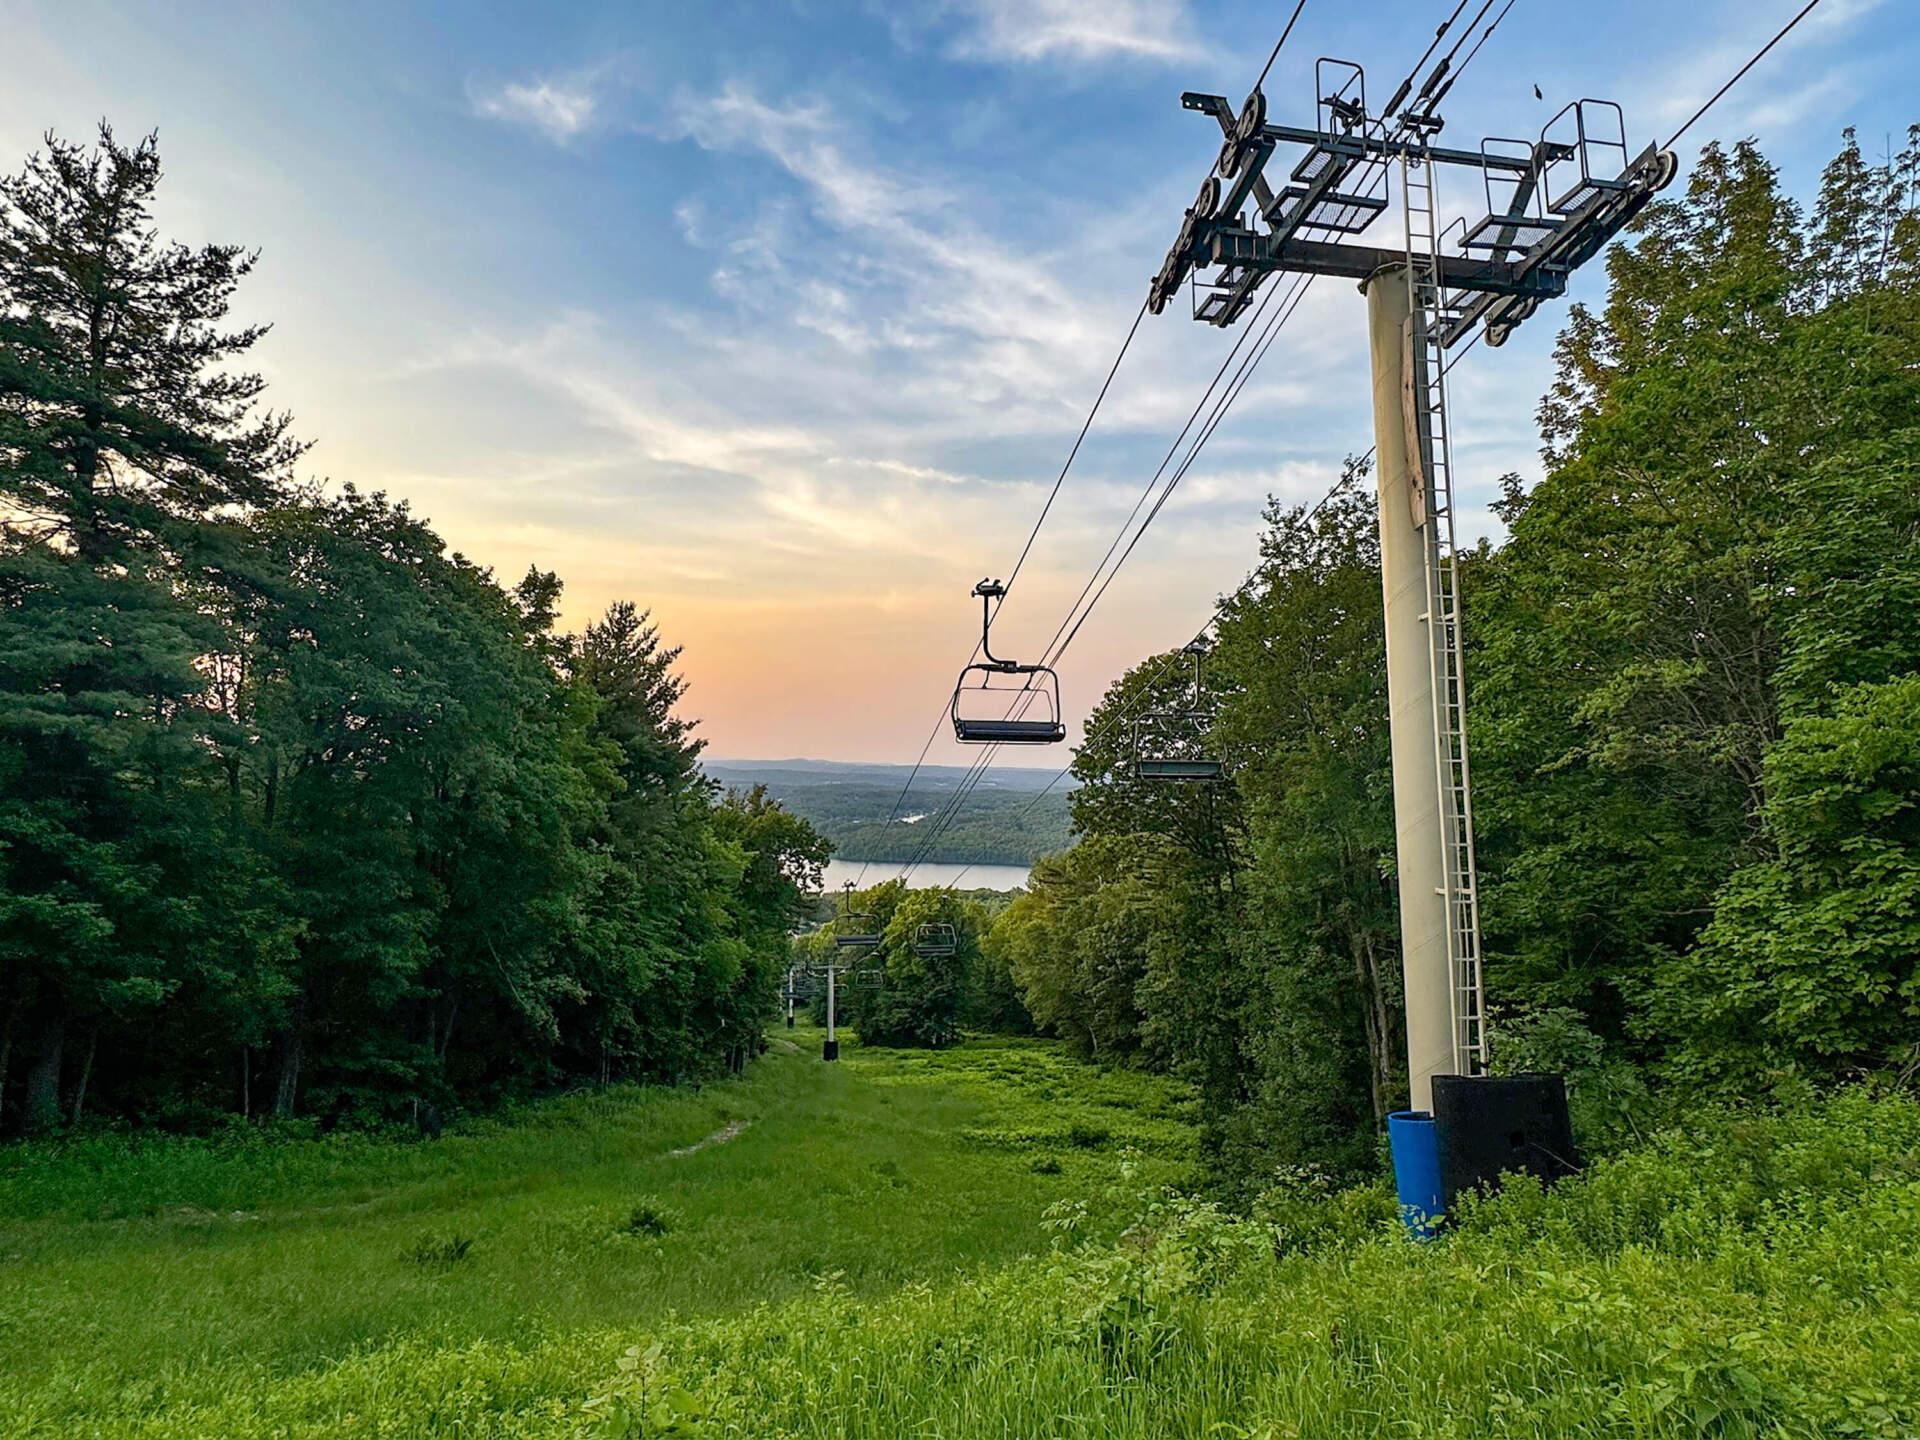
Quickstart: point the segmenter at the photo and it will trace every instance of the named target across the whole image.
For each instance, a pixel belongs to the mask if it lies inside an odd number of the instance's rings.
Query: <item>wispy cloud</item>
[[[563,144],[591,128],[600,108],[589,77],[578,76],[569,78],[543,79],[528,83],[509,82],[489,91],[469,92],[475,114],[488,118],[532,127],[557,144]]]
[[[898,410],[914,409],[929,417],[977,414],[987,405],[998,429],[1030,432],[1060,425],[1064,392],[1075,392],[1110,343],[1106,298],[1062,283],[1059,262],[1012,246],[985,229],[984,199],[862,157],[860,140],[844,130],[827,104],[812,98],[770,103],[736,82],[711,95],[683,94],[675,101],[662,138],[691,138],[708,150],[761,154],[797,181],[810,221],[839,237],[832,245],[808,248],[806,268],[783,269],[779,257],[791,244],[728,243],[713,280],[727,298],[782,294],[793,324],[830,339],[845,357],[885,357],[885,390]],[[765,231],[775,218],[765,211],[741,223],[747,237]]]
[[[1183,0],[961,0],[960,8],[970,13],[975,28],[955,46],[955,53],[967,57],[1028,62],[1056,59],[1087,60],[1121,57],[1166,60],[1191,58],[1200,53],[1195,26]]]
[[[1861,21],[1882,8],[1886,0],[1828,0],[1755,66],[1688,139],[1687,146],[1697,146],[1714,135],[1758,134],[1765,138],[1794,126],[1831,97],[1856,91],[1866,67],[1859,56],[1824,63],[1808,52],[1822,51],[1852,36]],[[1690,115],[1720,76],[1733,74],[1773,30],[1769,23],[1757,23],[1745,7],[1734,7],[1725,18],[1723,36],[1715,43],[1665,67],[1656,82],[1643,88],[1649,93],[1645,111],[1655,116],[1663,130]]]

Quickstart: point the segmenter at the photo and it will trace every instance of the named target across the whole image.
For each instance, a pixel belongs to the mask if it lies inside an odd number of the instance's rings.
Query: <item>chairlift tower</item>
[[[843,887],[842,909],[838,921],[853,925],[834,934],[835,955],[827,960],[816,962],[813,968],[823,973],[826,987],[827,1035],[823,1045],[822,1060],[835,1062],[839,1057],[837,1030],[837,984],[839,975],[853,970],[856,985],[862,988],[877,988],[879,972],[861,965],[861,961],[881,945],[883,936],[873,931],[874,915],[851,909],[856,886],[853,880],[847,880]]]
[[[810,992],[810,985],[802,967],[797,962],[788,966],[784,979],[785,1023],[786,1028],[794,1028],[796,1021],[796,1002],[801,996],[803,990]]]
[[[1486,1062],[1477,887],[1466,729],[1451,444],[1445,384],[1446,352],[1479,330],[1496,347],[1545,300],[1565,294],[1571,272],[1600,252],[1678,172],[1676,158],[1652,145],[1630,158],[1619,106],[1591,99],[1570,103],[1533,140],[1486,139],[1476,151],[1442,147],[1437,106],[1452,83],[1444,58],[1419,85],[1411,74],[1377,115],[1369,110],[1361,66],[1324,56],[1316,64],[1313,127],[1268,123],[1266,97],[1257,87],[1237,112],[1223,96],[1187,92],[1181,104],[1219,122],[1223,147],[1149,291],[1149,308],[1158,315],[1186,284],[1195,319],[1223,328],[1241,318],[1268,277],[1281,272],[1354,278],[1368,299],[1409,1073],[1414,1110],[1431,1111],[1435,1075],[1480,1075]],[[1486,216],[1441,228],[1436,181],[1442,169],[1471,172],[1488,199]],[[1364,243],[1364,235],[1391,207],[1386,191],[1398,172],[1402,242],[1389,246]],[[1277,193],[1267,171],[1283,145],[1296,160]]]

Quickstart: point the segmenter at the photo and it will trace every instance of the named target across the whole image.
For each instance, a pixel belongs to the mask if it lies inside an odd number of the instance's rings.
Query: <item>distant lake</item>
[[[924,862],[914,868],[907,881],[910,888],[938,888],[958,881],[963,889],[1008,890],[1025,887],[1029,881],[1030,867],[1015,865],[974,865]],[[880,861],[866,862],[833,860],[827,864],[824,885],[829,893],[837,890],[850,878],[865,886],[877,885],[899,873],[907,861]]]

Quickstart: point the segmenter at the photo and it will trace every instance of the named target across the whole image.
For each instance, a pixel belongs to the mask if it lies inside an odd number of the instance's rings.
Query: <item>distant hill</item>
[[[924,824],[953,796],[968,772],[963,766],[922,766],[905,801],[899,799],[912,767],[808,760],[702,759],[703,771],[722,785],[741,789],[760,783],[786,807],[805,817],[836,844],[836,857],[849,860],[898,861],[914,857],[925,840]],[[1026,864],[1069,843],[1068,803],[1073,781],[1056,770],[996,766],[986,772],[951,824],[943,830],[926,860],[984,864]],[[897,817],[887,823],[899,801]]]

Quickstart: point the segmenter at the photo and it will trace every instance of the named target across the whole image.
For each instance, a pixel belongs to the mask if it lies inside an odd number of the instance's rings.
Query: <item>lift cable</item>
[[[1009,592],[1031,550],[1070,469],[1109,391],[1120,366],[1126,356],[1148,310],[1147,304],[1143,301],[1110,367],[1040,512],[1005,583],[1005,589]],[[938,716],[884,824],[890,825],[898,815],[941,727],[944,711]],[[863,880],[869,863],[864,861],[857,880]],[[979,645],[977,641],[968,663],[978,656]],[[993,613],[1006,602],[1003,594]]]
[[[1214,385],[1219,383],[1219,374],[1222,374],[1233,361],[1233,356],[1240,347],[1240,339],[1236,341],[1225,361],[1221,361],[1221,368],[1213,377],[1213,381],[1194,407],[1194,413],[1188,417],[1187,426],[1183,426],[1179,435],[1175,439],[1167,452],[1167,459],[1164,459],[1154,474],[1154,480],[1149,480],[1145,490],[1140,491],[1140,500],[1135,502],[1131,515],[1127,516],[1127,524],[1133,523],[1133,515],[1139,515],[1139,509],[1154,485],[1154,481],[1158,479],[1167,466],[1167,461],[1171,461],[1183,439],[1187,435],[1187,431],[1192,425],[1192,421],[1200,412],[1200,408],[1212,394]],[[1286,24],[1281,31],[1281,37],[1273,43],[1273,50],[1267,54],[1267,63],[1261,66],[1260,73],[1254,82],[1254,88],[1258,89],[1264,83],[1268,73],[1273,69],[1273,61],[1277,61],[1286,43],[1286,38],[1294,33],[1294,25],[1300,21],[1300,14],[1306,10],[1306,0],[1296,0],[1293,13],[1286,18]],[[1046,513],[1054,501],[1054,495],[1060,494],[1060,483],[1057,479],[1054,483],[1054,490],[1046,499],[1046,505],[1041,512],[1041,520],[1035,523],[1033,530],[1033,536],[1029,536],[1025,547],[1021,547],[1020,556],[1020,561],[1014,565],[1014,572],[1008,576],[1008,589],[1012,589],[1014,582],[1014,577],[1019,575],[1021,566],[1027,558],[1027,551],[1033,550],[1033,538],[1039,534],[1039,527],[1046,518]],[[1094,574],[1090,575],[1086,586],[1081,591],[1081,595],[1072,603],[1077,607],[1080,599],[1084,599],[1087,594],[1087,589],[1091,588],[1094,578],[1098,578],[1098,572],[1114,552],[1114,547],[1119,541],[1119,536],[1123,536],[1128,527],[1124,524],[1114,540],[1114,545],[1108,545],[1108,552],[1102,559],[1099,566],[1094,566]],[[927,754],[927,749],[931,749],[933,739],[941,727],[941,723],[936,717],[933,726],[933,731],[927,735],[927,743],[921,747],[920,760],[914,761],[914,770],[918,771]],[[998,749],[998,745],[993,745],[973,766],[973,774],[983,773],[989,764],[993,764],[993,757]],[[1133,328],[1139,331],[1140,321],[1146,314],[1146,305],[1141,305],[1140,312],[1133,322]],[[922,852],[933,844],[933,831],[929,831],[929,836],[922,847]],[[972,793],[972,786],[962,780],[962,793]],[[1000,611],[1000,606],[1007,602],[1003,594],[1000,598],[1000,605],[995,605],[995,615]],[[1073,451],[1079,451],[1079,439],[1073,442]],[[1099,396],[1106,397],[1106,386],[1102,386]],[[1133,338],[1133,333],[1130,329],[1127,338],[1130,345]],[[866,873],[866,867],[863,863],[860,872],[863,878]],[[1081,430],[1081,440],[1085,440],[1085,425]],[[1054,639],[1060,638],[1060,629],[1054,632]],[[908,788],[912,783],[912,771],[908,776]],[[1068,466],[1073,462],[1073,455],[1068,454]],[[893,814],[889,814],[888,825],[893,821]],[[1098,398],[1094,403],[1094,409],[1098,409]],[[1108,382],[1112,382],[1112,374],[1108,374]],[[1066,472],[1062,467],[1062,479]],[[899,798],[904,799],[905,790]],[[1125,345],[1120,351],[1125,354]],[[1461,0],[1461,4],[1465,5],[1466,0]],[[1120,362],[1116,360],[1116,369]],[[1063,629],[1067,622],[1062,622]],[[977,647],[975,647],[975,655],[977,655]],[[897,814],[897,806],[895,806],[895,814]],[[1090,423],[1092,417],[1088,417]],[[1071,606],[1068,613],[1071,614]]]
[[[1410,92],[1420,72],[1451,28],[1466,8],[1470,0],[1460,0],[1448,19],[1437,28],[1426,50],[1397,88],[1380,115],[1383,120],[1389,118]]]
[[[1224,418],[1227,411],[1251,378],[1251,373],[1277,338],[1280,329],[1295,310],[1310,280],[1304,278],[1282,301],[1282,309],[1269,321],[1265,330],[1259,332],[1254,348],[1241,361],[1240,366],[1218,399],[1174,474],[1163,488],[1147,519],[1133,535],[1119,561],[1106,575],[1089,605],[1075,618],[1072,609],[1056,631],[1045,662],[1050,665],[1056,662],[1071,643],[1118,572],[1119,567],[1132,552],[1148,525],[1157,514]],[[901,873],[908,874],[930,854],[940,835],[949,827],[980,782],[996,757],[999,747],[995,746],[987,750],[963,779],[960,787],[936,819],[938,826],[930,829],[913,859]],[[1243,336],[1256,333],[1260,311],[1256,311],[1255,321],[1242,331]],[[1211,384],[1193,414],[1205,405],[1215,386]],[[1276,290],[1263,297],[1262,308],[1276,295],[1282,293]],[[1015,820],[1024,819],[1031,811],[1036,799]],[[1192,416],[1181,432],[1183,437],[1192,424]],[[1224,373],[1225,365],[1233,362],[1231,352],[1220,373]],[[1047,788],[1061,778],[1057,774]],[[1069,620],[1073,622],[1071,631],[1067,630]],[[1384,168],[1376,178],[1384,178]],[[1178,449],[1180,440],[1176,440],[1174,450]],[[1125,525],[1119,534],[1126,534]],[[1113,554],[1111,545],[1107,554]],[[1214,379],[1217,385],[1219,373]],[[1136,503],[1135,514],[1140,506]],[[1082,597],[1087,593],[1083,587]],[[1150,480],[1148,490],[1153,487]]]
[[[1471,36],[1474,30],[1492,6],[1495,0],[1483,0],[1481,8],[1472,21],[1463,31],[1456,36],[1453,44],[1444,58],[1442,64],[1450,66],[1461,47]]]
[[[1763,58],[1819,4],[1821,0],[1808,0],[1807,4],[1784,26],[1678,129],[1662,148],[1671,150],[1676,142],[1696,123],[1741,79]]]
[[[1281,301],[1281,307],[1269,322],[1265,331],[1257,331],[1257,321],[1241,332],[1243,337],[1258,334],[1255,342],[1217,399],[1181,462],[1162,490],[1152,509],[1094,595],[1092,603],[1074,619],[1079,602],[1072,607],[1049,643],[1046,664],[1052,664],[1063,654],[1098,601],[1155,516],[1188,470],[1250,378],[1252,371],[1277,337],[1279,330],[1295,310],[1308,282],[1303,280]],[[974,764],[953,796],[929,824],[929,829],[915,855],[901,873],[908,874],[928,857],[940,837],[953,822],[996,758],[999,749],[998,745],[988,748]],[[1169,451],[1168,460],[1179,449],[1181,440],[1186,436],[1241,346],[1237,343],[1223,364]],[[1131,515],[1106,554],[1110,557],[1133,519]],[[1135,515],[1154,484],[1151,480],[1134,510]],[[1105,564],[1105,557],[1087,584],[1089,589]],[[1280,293],[1277,289],[1264,298],[1263,307]],[[1158,480],[1167,463],[1164,459],[1153,479]],[[1087,595],[1087,588],[1083,588],[1082,599]]]
[[[1263,355],[1277,329],[1277,324],[1292,313],[1292,308],[1304,286],[1304,281],[1283,301],[1284,313],[1275,317],[1265,332],[1257,332],[1258,311],[1254,323],[1243,330],[1199,400],[1154,474],[1106,553],[1048,644],[1049,651],[1066,630],[1081,602],[1100,578],[1101,571],[1118,546],[1147,498],[1186,438],[1217,389],[1221,380],[1250,336],[1258,335],[1253,344],[1259,355]],[[951,825],[996,758],[1000,747],[995,745],[989,747],[972,764],[952,795],[927,822],[927,829],[912,858],[900,872],[904,876],[924,862],[940,838]],[[1247,357],[1242,358],[1240,367],[1228,381],[1228,389],[1221,392],[1206,420],[1202,422],[1200,435],[1176,471],[1173,484],[1182,476],[1223,416],[1225,408],[1243,387],[1250,370],[1250,363],[1258,363],[1255,351],[1250,349]],[[1265,309],[1280,292],[1276,290],[1263,297],[1261,311]],[[922,759],[941,723],[936,720],[935,728],[923,750]],[[1152,513],[1156,515],[1168,492],[1164,490]],[[860,872],[863,879],[867,866],[867,861]],[[1107,583],[1111,582],[1112,575],[1107,575]],[[1024,697],[1029,704],[1032,697]],[[1139,538],[1136,533],[1134,544]],[[1129,543],[1128,552],[1133,548]]]
[[[1062,658],[1151,524],[1184,477],[1251,377],[1252,371],[1276,340],[1280,329],[1297,308],[1311,282],[1311,277],[1307,277],[1284,302],[1286,308],[1277,314],[1237,377],[1237,382],[1223,398],[1177,470],[1167,481],[1155,503],[1102,582],[1063,638],[1056,632],[1057,643],[1045,661],[1051,666]]]
[[[1128,718],[1182,651],[1176,650],[1167,653],[1131,702],[1113,715],[1081,743],[1080,750],[1107,734],[1113,726]],[[1216,603],[1213,611],[1189,643],[1201,642],[1220,620],[1228,607],[1243,597],[1258,580],[1262,572],[1257,566],[1234,591]],[[1306,525],[1354,480],[1358,467],[1355,471],[1343,475],[1295,524]],[[1072,772],[1070,764],[1060,769],[1015,819],[1016,825],[1025,819],[1051,789]],[[1480,341],[1477,333],[1446,362],[1449,373]],[[1357,463],[1364,465],[1376,455],[1375,447],[1369,447]],[[955,878],[954,885],[967,872],[964,868]]]
[[[934,742],[947,720],[947,710],[943,707],[921,749],[900,792],[891,808],[883,829],[894,822]],[[872,861],[863,861],[855,885],[862,882]]]
[[[1148,696],[1158,681],[1185,651],[1184,647],[1166,653],[1131,700],[1108,717],[1101,726],[1086,737],[1079,748],[1083,751],[1131,716],[1133,712]],[[1212,613],[1187,644],[1202,642],[1222,617],[1227,608],[1247,594],[1264,572],[1258,565],[1235,590],[1217,602]],[[1354,472],[1342,476],[1296,523],[1304,526],[1354,481]],[[1072,763],[1060,769],[1015,818],[1016,825],[1023,820],[1059,782],[1071,773]],[[955,878],[954,885],[967,872],[964,868]],[[1362,459],[1363,464],[1374,452],[1370,449]]]
[[[1137,517],[1198,421],[1203,432],[1207,429],[1207,421],[1201,421],[1201,414],[1244,345],[1253,337],[1253,348],[1259,348],[1259,325],[1265,310],[1278,293],[1277,289],[1265,295],[1250,324],[1239,332],[1234,345],[1222,362],[1129,513],[1043,650],[1043,663],[1051,665],[1055,657],[1054,646],[1069,627],[1082,604],[1098,583],[1107,565],[1123,542]],[[1245,371],[1245,360],[1235,378]],[[1219,409],[1217,402],[1213,414],[1217,416]]]
[[[1060,491],[1063,482],[1080,449],[1140,326],[1148,311],[1147,303],[1143,301],[1095,399],[1012,570],[1004,584],[1009,593]],[[1005,602],[1004,594],[995,608],[995,615]]]
[[[988,748],[970,770],[968,776],[964,777],[952,800],[942,808],[941,814],[949,816],[957,810],[958,803],[964,800],[978,783],[978,778],[992,762],[999,747],[995,745]],[[1253,87],[1257,91],[1270,72],[1304,9],[1306,0],[1298,0],[1291,14]],[[910,771],[908,779],[889,814],[887,825],[892,823],[911,788],[912,783],[923,764],[933,742],[940,730],[941,720],[937,717],[934,725],[914,765]],[[1034,528],[1021,552],[1020,556],[1007,583],[1008,590],[1030,551],[1035,538],[1060,488],[1060,481],[1056,480],[1055,485]],[[911,862],[904,873],[910,872],[912,866],[919,863],[919,858],[929,852],[938,835],[945,825],[930,822],[928,833],[915,860]],[[1137,329],[1148,308],[1143,304],[1141,314],[1135,318],[1133,328],[1129,332],[1127,344],[1130,344],[1133,334]],[[1067,464],[1070,465],[1087,431],[1084,425],[1080,436],[1076,440],[1073,450],[1069,455]],[[1226,366],[1231,363],[1233,354],[1240,347],[1237,341],[1234,350],[1222,364],[1221,372],[1224,373]],[[1136,503],[1134,514],[1138,513],[1139,503],[1143,503],[1147,493],[1151,492],[1153,481],[1151,481],[1142,495],[1142,501]],[[1181,444],[1178,436],[1169,452],[1168,460]],[[859,878],[863,879],[870,862],[863,862]],[[1205,404],[1207,396],[1203,395],[1200,404],[1196,406],[1194,414],[1197,416],[1201,407]],[[1100,571],[1096,566],[1095,577],[1090,577],[1089,588]],[[1100,398],[1104,398],[1107,386],[1103,385]],[[1122,345],[1121,356],[1125,355],[1126,345]],[[938,822],[941,816],[935,815],[932,822]],[[1095,408],[1096,412],[1101,399],[1096,399]],[[1182,427],[1181,438],[1186,434],[1186,428]],[[1462,9],[1468,0],[1460,0]],[[1006,596],[1002,595],[1000,605],[1004,604]],[[1211,394],[1214,386],[1210,385],[1207,394]],[[1127,527],[1123,526],[1120,534],[1124,535]],[[1110,371],[1107,384],[1111,383],[1112,375]],[[1117,534],[1114,544],[1118,544],[1120,538]],[[1114,367],[1117,371],[1119,362],[1117,358]],[[1161,471],[1165,468],[1166,461],[1162,461]],[[1112,546],[1109,546],[1108,557],[1112,554]],[[1064,479],[1065,467],[1063,467],[1061,478]],[[1060,631],[1056,630],[1055,639],[1059,637]],[[998,613],[999,605],[996,605],[994,613]],[[1088,424],[1090,425],[1092,417],[1090,413]],[[1087,589],[1083,588],[1082,599]],[[1216,385],[1219,378],[1217,374],[1215,380]],[[1191,416],[1187,426],[1192,424]],[[1160,472],[1153,477],[1157,480]],[[1101,563],[1104,567],[1106,556]],[[1131,514],[1127,524],[1131,524]],[[976,646],[975,656],[979,652]],[[1080,602],[1077,598],[1075,606]],[[1063,620],[1062,628],[1066,627]]]
[[[1304,8],[1306,0],[1298,0],[1294,10],[1254,84],[1253,89],[1258,90],[1266,78],[1292,31]],[[1463,6],[1467,0],[1462,0]]]
[[[903,879],[927,859],[938,840],[951,825],[984,776],[1001,747],[997,744],[989,746],[974,760],[951,796],[927,822],[927,830],[913,855],[897,873]]]
[[[1464,71],[1498,27],[1512,8],[1516,0],[1508,0],[1500,12],[1461,62],[1460,70]]]
[[[1270,347],[1281,323],[1292,314],[1305,290],[1307,283],[1302,283],[1282,301],[1283,310],[1269,325],[1268,329],[1256,343],[1256,351],[1249,351],[1249,358],[1243,362],[1233,381],[1229,381],[1229,393],[1223,395],[1221,403],[1216,403],[1215,407],[1197,438],[1173,476],[1163,488],[1160,495],[1145,521],[1133,535],[1119,559],[1100,583],[1091,600],[1075,620],[1074,611],[1080,608],[1081,600],[1087,596],[1087,587],[1083,587],[1081,594],[1069,610],[1067,619],[1063,619],[1061,627],[1056,630],[1054,638],[1049,644],[1042,663],[1050,665],[1055,664],[1075,638],[1091,613],[1093,606],[1097,604],[1118,573],[1120,567],[1144,535],[1145,531],[1183,477],[1205,443],[1224,416],[1226,410],[1244,387],[1252,368]],[[918,849],[915,856],[902,871],[902,875],[910,874],[931,852],[939,837],[947,829],[976,788],[996,757],[999,747],[995,745],[988,748],[963,777],[953,796],[929,822],[929,830]],[[1441,40],[1465,10],[1470,0],[1460,0],[1451,16],[1436,32],[1435,39],[1400,87],[1389,109],[1403,99],[1417,77],[1421,68],[1431,56]],[[1428,85],[1432,86],[1439,77],[1445,73],[1445,68],[1459,51],[1460,47],[1468,39],[1491,8],[1495,0],[1483,0],[1482,6],[1470,24],[1456,39],[1453,46],[1443,59],[1441,67],[1437,67],[1435,74],[1429,77]],[[1516,0],[1507,0],[1505,5],[1470,51],[1447,83],[1445,88],[1451,88],[1451,84],[1458,79],[1486,41],[1511,9]],[[1281,38],[1256,84],[1256,90],[1266,76],[1299,15],[1300,11],[1304,4],[1304,0],[1300,1],[1282,34]],[[1196,416],[1200,408],[1204,407],[1218,382],[1221,374],[1232,361],[1239,348],[1238,343],[1229,354],[1201,399],[1194,412]],[[1386,178],[1387,168],[1383,162],[1376,167],[1373,174],[1369,176],[1366,188],[1368,193],[1372,193],[1375,187]],[[1116,537],[1114,544],[1118,545],[1119,535],[1124,535],[1131,524],[1134,515],[1138,513],[1140,502],[1136,502],[1134,509]],[[1192,423],[1191,416],[1187,426],[1183,427],[1180,437],[1175,440],[1173,450],[1177,450]],[[1257,310],[1253,323],[1242,331],[1242,335],[1251,333],[1259,322],[1259,313]],[[1040,794],[1044,795],[1067,771],[1063,769]],[[1024,818],[1038,802],[1037,797],[1018,818]],[[933,737],[938,734],[939,725],[937,720],[935,727],[927,742],[930,747]],[[1154,479],[1148,482],[1147,492],[1143,492],[1142,500],[1160,474],[1157,469]],[[1100,569],[1105,566],[1107,557],[1103,557],[1101,565],[1096,567],[1095,578],[1099,575]],[[1269,292],[1268,296],[1263,298],[1262,310],[1266,300],[1270,300],[1275,292]],[[1455,361],[1463,357],[1466,352],[1464,350],[1454,357]],[[1110,545],[1107,554],[1108,558],[1112,555],[1114,546]],[[1072,629],[1067,629],[1068,620],[1072,620]],[[1136,330],[1140,321],[1136,316],[1135,326]],[[1204,627],[1199,638],[1205,637]],[[1163,460],[1161,468],[1163,471],[1166,462]],[[1450,369],[1453,362],[1449,361],[1447,368]],[[926,752],[923,746],[922,759]],[[862,876],[866,867],[863,863]],[[1022,560],[1027,552],[1023,550]],[[1090,576],[1089,585],[1094,582]],[[1472,349],[1471,343],[1465,348]],[[1066,632],[1062,640],[1062,631]],[[1438,100],[1435,95],[1431,100]],[[1032,544],[1029,538],[1029,549]],[[1052,504],[1050,496],[1048,504]],[[1170,449],[1169,456],[1174,452]],[[1812,0],[1817,4],[1819,0]],[[903,789],[902,800],[905,793]]]

